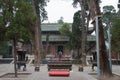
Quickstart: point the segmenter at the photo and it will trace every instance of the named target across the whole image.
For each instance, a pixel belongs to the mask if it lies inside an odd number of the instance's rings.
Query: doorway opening
[[[62,52],[63,54],[63,46],[61,44],[59,47],[58,45],[57,52],[57,53]]]

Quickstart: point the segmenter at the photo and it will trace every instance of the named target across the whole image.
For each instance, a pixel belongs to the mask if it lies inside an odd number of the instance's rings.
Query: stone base
[[[39,71],[41,69],[38,67],[39,66],[35,67],[35,71]]]
[[[84,72],[83,71],[83,67],[81,66],[79,66],[78,71]]]

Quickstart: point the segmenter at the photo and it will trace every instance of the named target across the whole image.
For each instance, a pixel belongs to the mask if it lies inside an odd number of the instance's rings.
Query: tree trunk
[[[87,17],[86,28],[86,42],[87,40],[87,36],[88,32],[87,34],[89,28],[90,16],[90,15],[89,13]]]
[[[107,56],[107,52],[105,44],[104,34],[103,29],[102,20],[100,19],[98,20],[99,22],[98,21],[99,25],[98,23],[99,29],[99,46],[100,50],[99,48],[100,52],[99,50],[100,56],[100,70],[101,68],[100,72],[101,70],[101,75],[106,75],[111,76],[112,74],[109,64],[108,57]],[[100,12],[99,1],[93,0],[92,0],[88,0],[89,9],[92,20],[93,19],[97,16],[102,14]],[[95,20],[94,23],[93,22],[94,25],[94,29],[95,27]]]
[[[79,0],[80,6],[81,6],[82,18],[82,65],[85,66],[86,66],[86,30],[85,21],[85,17],[86,11],[84,7],[85,1],[86,0]]]
[[[35,67],[39,67],[40,62],[39,64],[39,59],[40,55],[39,57],[40,52],[39,49],[40,51],[40,46],[39,37],[38,26],[36,24],[35,29],[35,57],[36,55],[35,60]]]
[[[16,40],[14,38],[13,43],[13,45],[14,49],[13,47],[14,51],[14,65],[15,77],[17,77],[17,66],[16,68],[17,64],[16,66],[17,62],[17,58],[16,53],[17,55],[16,46]]]
[[[38,20],[39,18],[38,23],[38,33],[39,31],[38,35],[39,39],[39,44],[38,42],[39,46],[39,62],[42,58],[43,59],[41,55],[45,53],[43,53],[42,41],[42,37],[41,24],[41,18],[39,13],[38,16],[39,17]]]
[[[77,59],[80,59],[80,48],[77,48]]]
[[[34,13],[37,17],[36,23],[34,27],[34,31],[35,35],[34,38],[35,36],[34,42],[35,54],[34,52],[35,56],[35,64],[34,62],[35,66],[35,71],[38,71],[40,66],[40,54],[42,49],[41,46],[42,46],[41,43],[42,45],[41,40],[41,29],[40,24],[41,26],[40,14],[38,14],[36,13],[35,2],[36,1],[32,0],[33,10],[34,8]]]

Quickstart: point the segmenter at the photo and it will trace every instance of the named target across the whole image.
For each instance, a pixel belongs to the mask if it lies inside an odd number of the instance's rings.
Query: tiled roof
[[[45,23],[41,25],[41,30],[44,31],[59,31],[60,27],[61,29],[62,24],[54,23]],[[70,22],[70,27],[72,25]]]
[[[41,25],[41,26],[42,31],[59,31],[60,27],[61,29],[62,24],[54,23],[45,23]],[[59,35],[50,34],[49,37],[49,41],[68,41],[69,39],[70,38],[65,36]],[[96,38],[94,37],[96,36],[90,35],[87,36],[87,41],[95,41]],[[42,41],[46,41],[46,35],[43,34],[42,37]],[[93,29],[93,27],[89,28],[89,31],[92,31]],[[72,29],[72,23],[69,23],[71,27]]]
[[[68,41],[70,39],[68,37],[59,35],[50,35],[49,37],[49,41]],[[46,35],[42,35],[42,41],[46,41]]]
[[[69,41],[69,37],[58,35],[50,35],[49,37],[49,41]],[[95,41],[96,40],[95,36],[91,35],[88,35],[87,37],[87,41]],[[42,41],[46,41],[46,35],[42,35]]]

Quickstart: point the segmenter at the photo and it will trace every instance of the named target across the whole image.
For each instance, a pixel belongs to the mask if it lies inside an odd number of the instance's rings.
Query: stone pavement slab
[[[91,68],[91,66],[87,66],[85,67],[84,68],[84,72],[89,74],[95,77],[96,79],[97,77],[97,67],[93,68],[95,69],[94,72]],[[120,65],[112,65],[112,73],[115,75],[120,77]]]
[[[49,76],[47,69],[47,66],[41,66],[41,70],[38,72],[34,72],[34,74],[30,76],[27,80],[97,80],[95,78],[91,76],[86,73],[82,72],[79,72],[76,66],[73,65],[73,69],[74,70],[70,71],[70,76],[68,77],[59,77]]]
[[[117,75],[120,76],[120,65],[112,65],[112,72]]]
[[[78,71],[78,67],[75,65],[72,66],[72,71],[70,71],[70,76],[68,77],[57,77],[49,76],[48,72],[47,65],[42,65],[40,66],[40,70],[39,72],[35,72],[34,70],[34,66],[30,64],[28,65],[27,66],[27,71],[17,71],[20,73],[31,73],[31,74],[24,78],[20,77],[21,78],[0,78],[0,80],[98,80],[96,79],[97,77],[97,67],[95,67],[95,71],[92,71],[91,66],[88,66],[84,67],[84,72],[80,72]],[[7,73],[14,73],[14,68],[13,64],[0,64],[0,76]],[[113,65],[112,68],[113,73],[119,75],[120,77],[120,65]],[[90,75],[90,73],[92,74],[94,75]]]
[[[29,75],[25,78],[0,78],[0,80],[75,80],[73,79],[78,80],[97,80],[94,78],[98,78],[97,77],[93,75],[97,75],[97,67],[95,67],[95,71],[92,71],[91,66],[88,66],[84,67],[84,72],[80,72],[78,71],[78,67],[74,65],[73,64],[73,69],[74,70],[70,71],[70,76],[68,77],[57,77],[49,76],[47,68],[47,65],[42,65],[40,66],[40,70],[39,72],[35,72],[34,70],[34,66],[30,64],[28,65],[27,66],[27,71],[19,71],[19,73],[31,73],[31,75]],[[8,73],[14,73],[14,68],[13,64],[0,64],[0,75],[2,75]],[[120,65],[113,65],[112,68],[113,73],[120,76]],[[94,74],[92,75],[87,75],[89,74]]]
[[[40,71],[36,72],[34,70],[34,66],[28,65],[27,67],[27,71],[24,71],[24,73],[31,73],[33,74],[29,75],[25,78],[0,78],[0,80],[98,80],[96,79],[92,76],[87,74],[88,73],[83,72],[79,72],[78,69],[78,67],[74,65],[73,64],[73,69],[74,70],[70,71],[70,76],[68,77],[57,77],[49,76],[48,72],[47,65],[41,65],[40,67]],[[1,72],[0,73],[6,73],[10,72],[8,73],[12,72],[13,74],[14,70],[12,69],[14,69],[12,64],[9,64],[9,66],[7,65],[2,65],[0,68],[0,72],[2,67],[3,68],[5,69]],[[7,70],[8,71],[5,70],[6,68]],[[18,71],[21,72],[23,71]]]

